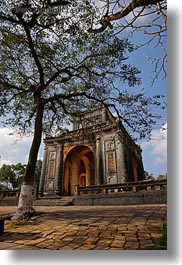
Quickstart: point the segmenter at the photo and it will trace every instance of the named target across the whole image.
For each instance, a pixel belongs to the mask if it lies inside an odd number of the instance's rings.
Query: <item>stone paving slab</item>
[[[166,219],[167,213],[167,205],[138,205],[136,206],[53,206],[49,207],[39,206],[34,206],[35,210],[41,214],[33,217],[28,221],[17,223],[7,220],[5,222],[4,233],[0,237],[0,249],[16,250],[37,250],[41,249],[54,250],[147,250],[154,250],[157,241],[161,236],[162,221]],[[0,215],[9,214],[14,213],[17,207],[0,207]]]

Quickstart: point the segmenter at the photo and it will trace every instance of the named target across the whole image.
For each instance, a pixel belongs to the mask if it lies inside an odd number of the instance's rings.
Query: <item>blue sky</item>
[[[166,110],[161,113],[162,119],[158,121],[151,134],[151,140],[148,142],[144,140],[137,142],[141,145],[143,152],[143,157],[144,169],[150,173],[152,173],[156,176],[167,173],[167,131],[162,129],[163,123],[167,128],[167,112]],[[32,137],[24,137],[20,139],[15,135],[8,135],[12,133],[12,128],[0,128],[0,166],[5,163],[7,164],[16,163],[20,162],[26,164],[28,158],[28,154],[31,142]],[[130,56],[130,61],[133,65],[138,67],[141,71],[142,83],[141,88],[144,88],[147,95],[152,96],[156,94],[167,94],[167,79],[163,80],[159,79],[151,87],[151,82],[152,72],[154,67],[145,57],[145,55],[152,55],[157,57],[161,55],[161,49],[153,49],[151,45],[147,48],[140,49]],[[137,34],[133,40],[134,44],[143,40],[143,35]],[[43,143],[39,153],[39,158],[43,158]]]
[[[166,110],[160,111],[161,117],[157,122],[151,133],[151,140],[147,142],[143,140],[138,142],[142,148],[142,158],[143,156],[144,169],[150,173],[153,173],[155,177],[161,174],[167,174],[167,108]],[[151,55],[149,56],[154,56],[158,57],[162,55],[160,49],[152,49],[152,47],[147,48],[149,49],[143,48],[144,49],[139,49],[131,59],[134,65],[139,67],[141,71],[142,83],[141,87],[145,89],[146,96],[153,96],[156,94],[161,94],[165,95],[165,101],[167,104],[167,78],[163,79],[163,75],[155,81],[153,85],[151,84],[153,74],[154,66],[152,63],[147,60],[146,56]],[[166,130],[163,130],[163,126],[166,129]]]

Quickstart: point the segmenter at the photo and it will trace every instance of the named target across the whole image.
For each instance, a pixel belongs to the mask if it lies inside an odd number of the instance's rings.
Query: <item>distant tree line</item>
[[[16,164],[10,164],[12,165],[3,164],[0,169],[0,184],[1,190],[3,186],[4,187],[8,189],[20,189],[21,185],[23,181],[23,177],[25,173],[26,167],[26,165],[24,164],[18,163]],[[42,164],[42,160],[37,160],[36,168],[35,173],[35,186],[38,186],[40,178]]]
[[[153,173],[150,173],[146,171],[144,171],[146,181],[147,180],[156,180],[157,179],[158,180],[163,179],[167,179],[167,173],[165,174],[159,174],[156,178]]]

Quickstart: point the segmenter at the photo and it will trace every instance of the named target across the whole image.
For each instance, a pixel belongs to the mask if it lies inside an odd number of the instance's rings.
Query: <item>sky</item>
[[[143,140],[138,143],[142,149],[142,153],[144,168],[145,170],[156,177],[161,174],[167,174],[167,130],[163,130],[162,124],[167,129],[167,114],[166,109],[162,114],[162,119],[153,129],[151,133],[151,140],[149,141]],[[7,128],[0,127],[0,167],[4,164],[13,164],[21,162],[22,164],[26,164],[28,159],[28,154],[30,147],[32,139],[31,137],[22,137],[21,139],[16,135],[12,134],[13,130],[11,127]],[[157,80],[152,87],[151,84],[151,80],[153,65],[148,62],[145,56],[151,54],[151,47],[148,49],[141,49],[133,54],[130,61],[134,66],[138,66],[141,71],[142,83],[142,88],[144,88],[148,96],[150,96],[161,93],[166,95],[167,91],[167,79],[163,80]],[[44,147],[42,143],[39,153],[40,160],[43,156],[43,151]],[[154,56],[160,56],[160,50],[155,49]],[[140,41],[141,36],[137,34],[135,42]]]
[[[142,140],[138,142],[142,149],[142,155],[144,167],[144,170],[151,174],[152,174],[156,177],[161,174],[164,175],[167,173],[167,109],[166,109],[162,111],[159,110],[161,115],[161,119],[157,121],[157,122],[151,133],[150,139],[152,140],[148,141]],[[151,83],[153,74],[152,73],[154,68],[154,64],[150,63],[146,58],[146,56],[153,54],[153,56],[160,57],[160,49],[155,49],[151,52],[151,48],[149,49],[144,48],[143,50],[139,49],[131,59],[134,65],[138,67],[141,71],[142,83],[141,88],[143,88],[147,96],[153,96],[156,94],[163,94],[165,97],[165,101],[167,104],[167,78],[163,79],[162,76],[154,82],[154,84]]]

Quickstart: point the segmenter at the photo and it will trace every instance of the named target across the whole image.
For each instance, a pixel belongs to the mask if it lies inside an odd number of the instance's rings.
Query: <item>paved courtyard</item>
[[[167,209],[167,205],[141,205],[133,206],[128,206],[35,206],[36,211],[41,215],[34,216],[28,221],[17,224],[7,220],[5,222],[4,233],[0,237],[0,249],[21,250],[37,250],[41,249],[54,250],[140,250],[144,249],[151,250],[155,249],[155,245],[161,234],[162,222],[166,219]],[[16,207],[6,207],[0,206],[0,215],[15,213]]]

